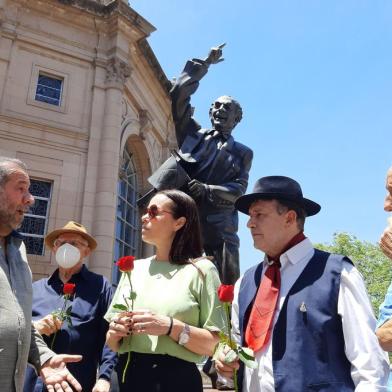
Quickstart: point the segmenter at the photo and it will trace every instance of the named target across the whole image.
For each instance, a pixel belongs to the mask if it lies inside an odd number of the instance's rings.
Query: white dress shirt
[[[356,268],[348,262],[343,261],[343,265],[338,302],[338,313],[342,319],[343,332],[345,343],[345,353],[351,364],[351,376],[355,385],[355,392],[378,392],[387,391],[386,385],[389,373],[389,361],[387,355],[380,347],[375,333],[376,321],[366,290],[362,276]],[[314,254],[314,249],[309,239],[305,239],[280,256],[281,268],[281,281],[280,296],[274,318],[274,326],[278,318],[286,297],[290,290]],[[265,349],[256,353],[257,369],[252,369],[245,367],[243,386],[243,392],[275,392],[272,362],[272,336]],[[236,282],[232,310],[232,319],[233,333],[240,344],[239,328],[238,293],[241,283],[242,277]],[[263,269],[263,275],[268,265],[265,258]]]

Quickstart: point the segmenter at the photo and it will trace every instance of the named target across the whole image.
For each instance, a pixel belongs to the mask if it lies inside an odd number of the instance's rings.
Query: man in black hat
[[[240,344],[254,349],[257,369],[240,368],[238,380],[240,390],[248,392],[324,391],[385,391],[389,370],[388,359],[378,345],[374,331],[376,323],[362,277],[349,259],[340,255],[335,255],[315,249],[303,233],[305,218],[317,214],[321,207],[316,203],[303,197],[300,185],[292,179],[284,176],[271,176],[258,179],[252,193],[241,197],[234,203],[238,210],[249,215],[248,227],[251,231],[255,247],[265,253],[264,260],[248,270],[236,284],[232,313],[233,332]],[[226,363],[223,354],[216,364],[217,370],[226,377],[232,376],[233,369],[238,367],[238,362]]]

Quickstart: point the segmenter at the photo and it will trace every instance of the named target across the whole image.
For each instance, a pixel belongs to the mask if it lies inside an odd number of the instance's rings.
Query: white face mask
[[[80,261],[81,255],[79,249],[70,244],[66,243],[62,245],[57,249],[55,257],[57,262],[60,267],[68,269],[73,267]]]

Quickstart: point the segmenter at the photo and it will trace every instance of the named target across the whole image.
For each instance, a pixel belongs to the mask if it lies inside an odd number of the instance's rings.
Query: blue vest
[[[339,255],[334,255],[315,249],[315,253],[294,284],[286,297],[273,331],[272,356],[274,379],[276,392],[303,392],[308,391],[331,392],[346,392],[356,390],[350,374],[351,365],[344,352],[344,340],[341,319],[337,312],[338,299],[343,259],[351,263],[349,259]],[[263,265],[261,263],[246,271],[242,280],[239,293],[239,324],[243,345],[246,326],[248,321],[250,312],[261,278]],[[239,369],[239,390],[242,391],[243,369]]]

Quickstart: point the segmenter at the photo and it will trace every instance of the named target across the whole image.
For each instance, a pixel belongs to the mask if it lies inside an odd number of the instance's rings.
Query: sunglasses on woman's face
[[[151,205],[146,209],[145,214],[147,214],[149,219],[153,219],[155,218],[162,213],[167,213],[172,214],[172,212],[164,210],[159,210],[157,205]]]

